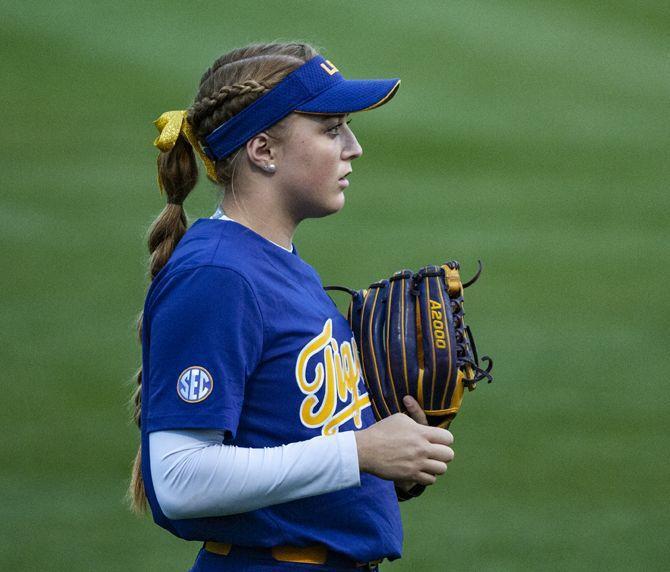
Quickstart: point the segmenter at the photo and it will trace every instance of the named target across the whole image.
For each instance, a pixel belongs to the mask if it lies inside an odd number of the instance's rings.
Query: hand
[[[414,400],[411,416],[399,413],[390,416],[361,431],[355,432],[358,448],[360,469],[388,480],[399,481],[404,487],[416,484],[429,485],[434,483],[437,475],[443,474],[454,455],[453,451],[449,446],[453,441],[453,435],[446,429],[428,426],[425,416]]]
[[[410,395],[403,396],[403,402],[407,410],[407,414],[416,422],[422,425],[428,426],[428,421],[424,411],[416,400]]]
[[[407,410],[407,414],[416,422],[422,425],[428,426],[428,421],[424,411],[416,400],[411,395],[407,395],[403,397],[403,402]],[[399,480],[394,482],[397,488],[405,492],[407,492],[415,486],[417,482],[409,480]]]

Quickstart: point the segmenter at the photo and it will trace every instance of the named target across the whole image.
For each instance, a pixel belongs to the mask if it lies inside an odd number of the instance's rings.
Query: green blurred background
[[[446,475],[422,497],[402,505],[406,538],[403,560],[382,566],[384,570],[658,570],[670,568],[668,425],[668,282],[670,6],[666,1],[579,1],[433,2],[42,2],[2,3],[3,136],[0,217],[3,336],[0,353],[4,373],[0,483],[0,570],[186,570],[198,548],[129,513],[123,499],[138,437],[127,410],[132,374],[141,359],[133,328],[146,288],[145,230],[164,204],[155,183],[154,120],[161,112],[190,105],[201,74],[219,54],[248,42],[303,39],[313,43],[349,77],[402,77],[402,87],[391,105],[354,117],[352,125],[365,151],[356,163],[345,209],[334,217],[304,222],[295,237],[302,256],[319,271],[324,281],[361,287],[398,269],[458,258],[469,276],[480,257],[486,265],[482,280],[467,293],[467,309],[481,352],[494,356],[496,381],[469,395],[453,428],[457,458]],[[218,197],[205,177],[185,206],[191,218],[211,215]]]

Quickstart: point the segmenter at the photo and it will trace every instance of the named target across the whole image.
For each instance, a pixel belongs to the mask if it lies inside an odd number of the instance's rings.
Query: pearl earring
[[[276,165],[272,163],[271,163],[264,165],[264,169],[266,172],[273,173],[276,171]]]

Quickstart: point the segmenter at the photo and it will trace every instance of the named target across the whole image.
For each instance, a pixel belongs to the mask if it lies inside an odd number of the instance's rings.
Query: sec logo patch
[[[212,393],[213,387],[213,379],[210,373],[204,368],[197,366],[192,366],[183,371],[180,375],[177,382],[177,393],[182,400],[188,403],[197,403],[203,401]]]

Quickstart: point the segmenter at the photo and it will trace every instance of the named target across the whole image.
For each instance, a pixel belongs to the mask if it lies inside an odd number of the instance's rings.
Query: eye
[[[339,135],[340,133],[340,128],[343,126],[344,122],[340,122],[335,125],[331,127],[327,130],[328,133],[334,135]],[[347,121],[346,122],[347,125],[351,123],[351,119]]]

